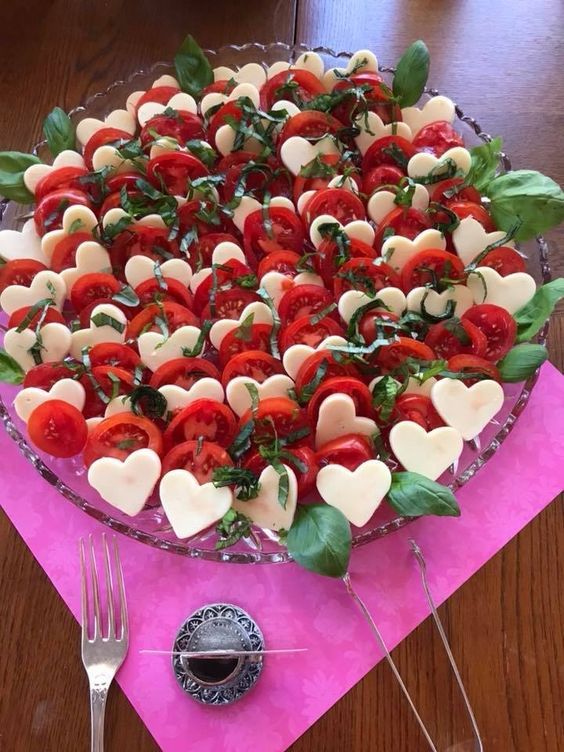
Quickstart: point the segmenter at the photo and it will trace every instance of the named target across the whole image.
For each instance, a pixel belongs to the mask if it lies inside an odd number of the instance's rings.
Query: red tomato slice
[[[41,262],[31,259],[14,259],[0,266],[0,292],[12,285],[18,285],[28,287],[30,286],[35,276],[41,271],[47,270],[47,267]]]
[[[345,225],[354,220],[364,220],[366,217],[365,207],[359,197],[351,191],[341,188],[328,188],[316,192],[309,201],[306,206],[304,214],[308,226],[318,216],[327,214],[333,217],[338,221]]]
[[[457,215],[457,217],[461,220],[469,216],[473,217],[482,224],[486,232],[492,232],[496,230],[495,224],[485,208],[481,204],[463,200],[457,200],[449,203],[448,208]]]
[[[112,457],[124,461],[132,452],[145,448],[149,448],[161,456],[163,452],[163,438],[160,429],[148,419],[128,412],[116,414],[101,421],[90,433],[84,449],[84,463],[88,467],[96,460],[102,457]]]
[[[281,362],[268,353],[258,350],[250,350],[236,355],[227,362],[223,370],[221,380],[224,387],[235,377],[243,376],[251,378],[261,383],[272,375],[284,373]]]
[[[319,160],[323,163],[329,165],[332,169],[329,170],[329,176],[322,176],[309,178],[299,175],[294,178],[293,197],[294,203],[297,205],[298,200],[305,191],[315,190],[315,191],[327,188],[329,183],[333,177],[339,173],[340,170],[341,156],[332,154],[319,155]],[[351,166],[348,162],[346,166]]]
[[[135,108],[137,112],[140,106],[149,102],[154,102],[166,105],[172,97],[179,93],[180,89],[174,86],[156,86],[158,87],[153,87],[144,92],[137,102]]]
[[[335,241],[327,239],[322,242],[312,259],[314,267],[327,286],[332,287],[337,271],[344,262],[341,258],[341,250]],[[347,244],[347,253],[350,258],[376,259],[376,252],[373,247],[352,237]]]
[[[196,115],[188,112],[179,110],[172,116],[161,114],[156,115],[148,120],[141,130],[140,136],[140,140],[143,147],[147,148],[155,141],[155,132],[161,136],[169,136],[177,140],[181,146],[185,146],[187,142],[193,139],[204,139],[205,135],[201,119]]]
[[[215,470],[224,467],[232,467],[233,463],[227,451],[219,444],[207,441],[200,442],[196,440],[191,440],[180,443],[172,448],[163,459],[162,470],[163,475],[174,469],[185,469],[192,473],[196,478],[200,485],[211,482]]]
[[[154,278],[148,279],[144,281],[135,288],[135,292],[140,299],[140,305],[144,306],[153,303],[171,301],[191,309],[194,304],[193,297],[188,289],[179,280],[168,277],[163,277],[161,281]]]
[[[406,293],[414,288],[434,283],[443,279],[450,279],[461,280],[465,278],[464,265],[460,259],[447,251],[436,249],[430,249],[418,252],[407,261],[401,272],[401,287]]]
[[[101,128],[92,135],[83,148],[83,156],[85,163],[89,170],[93,170],[92,158],[96,150],[102,146],[107,145],[112,145],[118,147],[131,140],[132,136],[126,131],[116,128],[109,127],[105,128]]]
[[[239,240],[232,234],[219,232],[207,233],[190,245],[189,252],[189,257],[190,263],[194,271],[207,267],[211,267],[213,251],[217,245],[223,242],[232,242],[239,246]]]
[[[214,364],[202,358],[196,357],[181,357],[167,362],[161,365],[152,375],[150,381],[150,386],[156,389],[168,384],[178,386],[188,390],[198,381],[203,378],[212,378],[219,380],[220,376],[218,370]]]
[[[172,195],[186,196],[192,180],[208,175],[208,170],[202,162],[192,155],[180,152],[167,152],[149,160],[147,167],[147,176],[152,182],[164,187],[165,191]]]
[[[403,394],[397,399],[394,407],[397,420],[406,420],[416,422],[428,432],[445,424],[435,409],[429,396],[418,394]]]
[[[459,187],[464,184],[464,179],[460,177],[455,177],[439,182],[434,187],[431,196],[431,202],[438,203],[449,207],[452,202],[456,202],[462,200],[480,204],[481,198],[480,194],[473,186]],[[450,197],[445,194],[456,189],[456,194]]]
[[[244,352],[259,350],[270,353],[270,340],[272,328],[269,324],[253,324],[247,334],[243,337],[239,328],[233,330],[227,333],[220,344],[219,353],[220,364],[224,368],[230,360],[238,354]]]
[[[50,192],[39,201],[36,206],[34,212],[34,221],[36,230],[39,236],[43,236],[46,232],[62,228],[62,220],[65,210],[72,205],[82,205],[91,208],[92,205],[89,196],[83,191],[75,189],[67,189],[65,188]]]
[[[140,358],[133,348],[121,343],[100,343],[93,346],[89,351],[89,356],[91,367],[102,366],[110,366],[119,368],[133,373],[137,367],[141,364]]]
[[[325,339],[330,336],[338,335],[343,336],[344,331],[340,324],[333,319],[327,316],[312,324],[310,316],[306,315],[296,319],[283,328],[280,337],[280,348],[283,352],[293,345],[298,344],[304,344],[315,348]]]
[[[178,216],[180,235],[181,237],[191,230],[195,230],[199,240],[208,234],[221,232],[225,229],[224,226],[223,216],[217,211],[217,206],[213,203],[209,201],[203,201],[199,199],[195,199],[186,202],[178,211]],[[190,254],[193,248],[189,246]]]
[[[413,239],[419,234],[433,225],[428,215],[421,211],[412,207],[407,208],[399,207],[384,217],[378,227],[374,242],[374,248],[380,250],[382,246],[384,239],[392,230],[394,235],[397,235]]]
[[[74,189],[83,190],[83,182],[79,179],[89,173],[85,167],[69,166],[52,170],[39,181],[35,189],[35,198],[36,204],[48,194],[57,190],[63,190]]]
[[[369,170],[363,177],[362,188],[363,193],[369,196],[379,187],[389,185],[398,185],[401,180],[405,176],[405,172],[397,166],[387,164],[383,164]]]
[[[277,437],[284,438],[309,426],[304,412],[296,402],[286,397],[272,397],[261,400],[254,416],[250,409],[241,416],[239,422],[239,427],[244,426],[249,420],[254,419],[254,428],[253,439],[257,441],[262,440],[273,440]]]
[[[386,326],[385,321],[396,323],[400,318],[395,314],[383,308],[375,308],[364,313],[358,325],[358,330],[367,345],[375,341],[381,335],[377,328],[380,328],[385,337],[392,336],[398,331],[391,326]]]
[[[517,325],[515,320],[504,308],[491,304],[480,304],[472,307],[463,314],[462,321],[468,321],[475,325],[486,337],[486,345],[485,352],[475,354],[480,355],[489,361],[496,362],[504,357],[514,344],[517,332]]]
[[[122,288],[120,283],[112,274],[98,273],[91,273],[79,277],[73,285],[71,289],[71,302],[75,311],[79,312],[92,302],[102,298],[111,298]]]
[[[55,245],[50,262],[50,268],[55,272],[59,273],[65,269],[76,267],[76,252],[80,244],[84,242],[93,241],[92,234],[85,232],[76,232],[66,236]]]
[[[417,150],[412,143],[401,137],[396,135],[390,135],[379,139],[372,143],[364,155],[362,163],[362,172],[366,175],[372,169],[381,165],[391,165],[405,170],[409,159],[417,153]]]
[[[433,350],[438,358],[448,359],[457,354],[471,354],[480,357],[484,357],[488,342],[485,334],[468,319],[462,319],[453,330],[448,323],[440,322],[431,326],[425,339],[425,343]]]
[[[55,457],[66,458],[77,455],[83,448],[87,440],[88,432],[86,422],[82,414],[77,408],[62,400],[48,400],[34,409],[30,417],[27,425],[29,437],[33,444],[43,451]]]
[[[480,262],[480,266],[486,266],[494,269],[502,276],[507,276],[514,273],[521,272],[526,272],[526,261],[516,250],[510,247],[504,246],[490,250]]]
[[[37,311],[26,325],[26,328],[35,329],[41,317],[43,325],[50,323],[57,323],[66,324],[64,317],[55,307],[51,306],[46,309],[45,316],[43,310]],[[16,328],[21,325],[31,311],[31,306],[18,309],[11,314],[8,324],[8,328]]]
[[[230,94],[236,86],[236,82],[232,79],[233,80],[221,80],[215,81],[208,85],[203,88],[201,93],[202,97],[209,93],[213,93]]]
[[[391,266],[383,262],[375,263],[372,259],[362,258],[352,258],[343,264],[335,275],[333,283],[335,298],[339,299],[346,290],[359,290],[371,295],[386,287],[401,287],[399,276]]]
[[[457,372],[474,373],[481,374],[486,378],[493,379],[499,382],[501,379],[499,371],[495,365],[483,358],[471,355],[462,354],[454,356],[448,360],[448,370]],[[479,378],[465,379],[464,382],[468,387],[481,379]]]
[[[302,364],[297,374],[295,381],[297,394],[301,395],[305,387],[311,383],[316,376],[321,366],[326,362],[326,370],[324,380],[334,377],[341,376],[357,376],[357,370],[353,365],[339,362],[334,358],[332,353],[328,350],[319,350],[308,357]]]
[[[218,292],[215,297],[215,306],[212,313],[212,306],[209,302],[201,313],[202,320],[239,319],[246,306],[253,302],[261,300],[256,293],[250,290],[234,287],[232,289]]]
[[[288,170],[275,158],[271,157],[265,162],[259,161],[257,155],[247,152],[234,152],[232,156],[243,154],[243,158],[236,160],[232,159],[225,169],[225,176],[224,183],[218,187],[222,192],[222,197],[225,202],[232,201],[236,188],[244,179],[245,193],[255,198],[262,204],[266,195],[292,197],[292,177]],[[227,164],[228,159],[224,158],[222,162]]]
[[[298,136],[304,138],[319,139],[326,135],[330,134],[334,135],[343,129],[343,123],[327,113],[313,110],[306,110],[293,116],[288,119],[281,130],[277,144],[279,149],[282,143],[291,137]]]
[[[225,288],[237,289],[236,284],[234,282],[237,278],[249,275],[253,272],[248,266],[235,259],[231,259],[217,268],[215,273],[216,293],[216,299],[219,294],[230,290]],[[214,275],[210,274],[201,281],[196,289],[194,296],[194,309],[199,312],[211,303],[211,296],[214,283]],[[238,289],[250,292],[245,288],[239,287]]]
[[[124,279],[123,270],[128,260],[134,256],[141,255],[160,262],[179,256],[178,241],[169,239],[170,230],[163,228],[157,228],[137,225],[126,229],[114,238],[109,249],[113,271]]]
[[[208,125],[208,139],[214,146],[216,145],[215,140],[216,134],[220,127],[228,123],[228,120],[232,119],[238,122],[242,119],[242,111],[238,104],[234,101],[228,101],[218,109],[212,116]],[[219,168],[221,169],[224,164],[223,159],[220,163]]]
[[[280,300],[278,311],[282,323],[286,325],[298,319],[316,314],[329,306],[333,301],[333,297],[328,289],[317,285],[306,285],[297,285],[285,292]]]
[[[402,120],[401,107],[393,101],[393,93],[383,81],[379,74],[372,72],[363,72],[351,76],[349,80],[339,81],[333,86],[333,91],[339,91],[359,87],[364,87],[364,97],[368,110],[374,112],[380,117],[384,124]],[[351,118],[358,115],[358,97],[352,94],[333,109],[334,116],[347,125],[351,123]]]
[[[234,438],[237,428],[235,416],[228,406],[211,399],[200,399],[191,403],[180,411],[173,419],[167,428],[164,435],[165,447],[170,448],[179,443],[189,440],[198,440],[201,436],[205,440],[217,443],[223,447],[228,447]]]
[[[61,362],[54,362],[50,363],[43,363],[35,366],[28,371],[25,375],[23,385],[24,388],[31,387],[36,387],[49,391],[54,384],[59,381],[66,378],[71,378],[76,374],[68,364],[68,366]]]
[[[269,110],[276,101],[283,100],[302,103],[309,101],[318,95],[326,93],[323,85],[317,77],[308,71],[297,69],[282,71],[267,80],[260,90],[260,102],[263,109]]]
[[[398,367],[408,358],[413,358],[424,361],[433,360],[437,357],[429,345],[407,337],[399,337],[398,341],[382,347],[377,351],[375,362],[381,368],[382,373],[386,374]]]
[[[293,251],[286,251],[285,250],[272,252],[263,257],[259,263],[258,268],[258,278],[261,279],[266,274],[273,271],[283,274],[294,276],[297,274],[297,265],[302,257],[297,253]]]
[[[451,148],[464,145],[461,135],[455,130],[451,124],[445,121],[436,121],[425,126],[416,134],[412,142],[413,145],[418,151],[431,153],[438,157],[442,156],[445,152]]]
[[[292,461],[291,457],[284,456],[283,460],[284,464],[291,468],[296,475],[298,499],[303,500],[303,498],[313,490],[315,486],[315,481],[319,468],[314,451],[308,446],[292,446],[289,451],[292,457],[295,457],[297,461],[306,467],[305,472],[298,468]],[[268,461],[258,452],[253,452],[244,462],[243,467],[249,470],[259,477],[261,473],[268,465]]]
[[[133,388],[133,375],[130,371],[114,366],[101,365],[93,367],[90,372],[83,375],[80,380],[86,391],[86,399],[83,411],[86,418],[103,416],[108,401],[115,396],[119,396],[130,393]],[[107,401],[101,398],[101,394],[106,395]]]
[[[83,328],[90,328],[90,317],[92,312],[96,306],[104,304],[110,304],[115,306],[123,312],[127,319],[129,319],[133,316],[135,309],[115,301],[111,298],[98,298],[93,300],[80,311],[79,315],[80,327]]]
[[[164,315],[167,321],[170,334],[183,326],[200,326],[200,319],[190,310],[184,306],[171,301],[166,301],[160,305],[152,304],[146,307],[129,322],[127,330],[127,340],[136,340],[141,333],[147,331],[162,331],[154,321]]]
[[[312,426],[316,426],[320,407],[325,398],[333,394],[340,393],[350,396],[354,401],[357,415],[369,416],[373,413],[372,402],[372,396],[367,386],[357,378],[346,376],[338,376],[324,380],[316,390],[308,404],[307,409],[308,420]]]
[[[338,464],[343,466],[352,471],[364,462],[374,458],[375,454],[373,449],[367,437],[355,434],[348,434],[332,440],[326,443],[319,448],[316,453],[316,458],[321,468],[328,464]]]
[[[244,230],[244,246],[245,252],[259,258],[273,251],[282,250],[292,250],[302,253],[305,236],[304,226],[297,214],[289,209],[282,207],[269,207],[266,211],[258,210],[248,215],[245,221]],[[266,215],[269,222],[265,224]]]

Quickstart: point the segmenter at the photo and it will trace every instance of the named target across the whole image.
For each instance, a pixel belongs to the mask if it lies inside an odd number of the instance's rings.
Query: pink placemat
[[[240,752],[255,748],[265,752],[283,751],[381,659],[366,626],[340,581],[326,580],[291,565],[246,566],[199,562],[163,552],[120,536],[119,543],[124,567],[130,613],[131,641],[129,655],[119,675],[119,683],[163,751]],[[408,545],[408,537],[414,537],[425,553],[432,592],[439,603],[447,598],[551,501],[564,487],[564,378],[551,365],[545,365],[524,414],[494,459],[457,495],[462,511],[462,518],[424,518],[405,529],[354,552],[351,567],[353,579],[368,604],[390,648],[396,645],[428,615],[417,569]],[[195,608],[212,601],[230,601],[243,607],[257,619],[269,647],[309,647],[309,652],[291,657],[267,659],[260,682],[242,701],[228,708],[199,707],[176,685],[168,657],[139,654],[140,648],[170,648],[179,625]],[[35,473],[5,434],[0,437],[0,470],[3,482],[2,506],[75,616],[79,614],[78,537],[105,529],[61,497]]]

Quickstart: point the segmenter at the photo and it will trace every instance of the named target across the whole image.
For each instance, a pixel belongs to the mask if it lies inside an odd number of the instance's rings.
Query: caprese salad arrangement
[[[0,153],[0,194],[35,207],[21,231],[0,231],[0,305],[6,316],[0,377],[22,387],[14,402],[34,446],[55,457],[82,456],[90,483],[107,502],[132,517],[150,503],[160,503],[177,538],[186,539],[216,524],[220,548],[252,534],[251,525],[272,531],[304,567],[337,577],[345,571],[351,547],[350,525],[365,526],[384,499],[399,515],[460,514],[453,493],[436,481],[503,406],[503,382],[524,381],[547,358],[544,347],[530,343],[564,292],[563,279],[537,289],[515,244],[559,223],[564,217],[564,192],[549,178],[528,169],[498,175],[500,139],[467,150],[454,126],[455,105],[439,95],[416,107],[428,78],[429,54],[423,42],[415,42],[400,59],[391,86],[386,85],[371,51],[358,51],[343,68],[326,69],[317,53],[303,53],[295,62],[214,69],[190,36],[175,57],[176,76],[162,75],[149,90],[132,92],[123,109],[75,123],[58,107],[45,120],[44,133],[54,161],[45,165],[33,154]],[[309,503],[314,491],[323,503]]]

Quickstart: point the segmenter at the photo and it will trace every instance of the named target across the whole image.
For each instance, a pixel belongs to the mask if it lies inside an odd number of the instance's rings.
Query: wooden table
[[[43,115],[56,104],[68,108],[115,80],[157,59],[170,58],[188,30],[206,47],[249,41],[295,41],[342,50],[373,48],[384,63],[393,63],[413,38],[425,38],[432,54],[431,83],[452,96],[492,134],[501,133],[515,166],[537,168],[564,183],[564,88],[562,84],[564,9],[561,0],[475,0],[471,2],[440,0],[246,0],[245,4],[218,0],[212,5],[184,1],[110,0],[95,3],[84,0],[4,0],[0,5],[0,148],[27,150],[39,133]],[[543,512],[440,609],[478,717],[488,752],[556,752],[564,747],[561,707],[563,646],[562,505],[556,501]],[[87,749],[89,729],[86,680],[78,655],[79,628],[5,516],[0,522],[2,602],[0,609],[0,749],[4,752],[74,752]],[[411,752],[427,749],[386,665],[380,664],[291,748],[295,752],[385,751]],[[470,752],[470,732],[437,636],[428,619],[395,652],[395,658],[443,751]],[[157,747],[124,696],[117,688],[111,692],[107,721],[108,752],[149,752]],[[552,326],[550,347],[552,362],[563,368],[564,313],[561,309]],[[551,233],[553,270],[564,274],[563,229]],[[41,625],[59,625],[55,637]]]

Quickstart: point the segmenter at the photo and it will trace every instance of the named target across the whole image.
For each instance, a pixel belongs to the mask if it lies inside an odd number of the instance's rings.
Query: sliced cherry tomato
[[[340,393],[351,397],[354,401],[357,415],[368,416],[373,412],[372,403],[372,396],[367,386],[357,378],[346,376],[337,376],[324,380],[316,390],[308,404],[307,409],[308,420],[312,426],[316,426],[320,407],[325,398],[333,394]]]
[[[292,469],[296,476],[298,498],[303,502],[303,498],[313,490],[315,486],[315,481],[319,469],[314,451],[308,446],[292,446],[288,451],[291,456],[284,456],[283,461],[286,465]],[[253,452],[245,461],[243,466],[259,477],[261,473],[268,465],[268,460],[263,457],[259,452]],[[296,459],[296,464],[292,461],[292,457]]]
[[[343,376],[357,376],[357,371],[354,365],[338,362],[330,351],[321,349],[309,356],[302,364],[297,374],[295,381],[298,395],[302,394],[305,387],[310,385],[317,376],[321,367],[326,368],[325,373],[324,380],[332,377]]]
[[[381,332],[385,336],[393,336],[398,330],[391,326],[386,326],[386,322],[396,323],[400,318],[395,314],[383,308],[375,308],[364,313],[358,324],[358,330],[365,342],[369,345],[381,336]]]
[[[239,319],[246,306],[253,302],[260,301],[260,299],[256,292],[238,287],[233,287],[232,289],[218,292],[215,297],[214,308],[209,302],[205,307],[202,312],[201,316],[203,320]]]
[[[486,347],[484,352],[473,354],[480,355],[489,361],[496,362],[504,357],[514,344],[517,332],[517,325],[515,320],[504,308],[491,304],[474,305],[463,314],[462,321],[468,321],[475,325],[486,336]]]
[[[157,389],[164,385],[175,385],[188,390],[198,381],[203,378],[211,378],[219,380],[219,372],[214,364],[202,358],[196,357],[181,357],[167,362],[161,365],[152,375],[150,381],[150,386]]]
[[[317,173],[317,177],[305,177],[299,174],[294,178],[293,199],[296,206],[300,197],[305,191],[315,191],[324,189],[328,187],[329,183],[345,166],[350,168],[351,163],[341,164],[341,159],[340,155],[330,154],[321,155],[316,158],[323,164],[328,165],[327,169],[320,169]],[[360,180],[354,173],[352,176],[358,184]]]
[[[379,74],[372,72],[361,72],[350,77],[350,80],[340,80],[334,86],[332,91],[344,91],[348,89],[362,87],[364,101],[362,106],[377,114],[385,124],[402,120],[401,107],[393,100],[393,93],[383,81]],[[351,96],[346,98],[333,109],[333,115],[348,126],[351,122],[351,118],[358,117],[358,95],[351,92]]]
[[[255,257],[260,258],[273,251],[282,250],[292,250],[302,253],[305,236],[304,226],[297,214],[285,207],[269,207],[266,211],[257,210],[246,217],[244,228],[244,247],[247,254],[252,253]]]
[[[202,268],[211,267],[213,251],[218,244],[225,242],[231,242],[239,246],[239,240],[233,235],[229,233],[217,232],[210,232],[200,237],[189,246],[189,257],[191,265],[195,271]]]
[[[437,203],[448,206],[452,203],[461,200],[480,204],[481,199],[481,194],[472,186],[459,187],[465,183],[463,177],[453,177],[435,184],[431,196],[431,201]],[[450,196],[445,195],[454,190],[456,195]]]
[[[110,298],[118,292],[121,288],[120,282],[111,274],[99,273],[90,273],[79,277],[73,285],[71,289],[71,302],[75,311],[79,312],[93,301],[103,298]]]
[[[232,467],[233,463],[227,451],[217,443],[206,441],[200,442],[196,440],[189,440],[175,446],[165,455],[162,465],[162,471],[163,475],[173,469],[185,469],[194,475],[200,485],[211,482],[215,470],[224,467]]]
[[[256,155],[249,152],[236,152],[231,156],[243,154],[243,158],[239,160],[233,160],[225,169],[225,178],[223,183],[220,187],[224,202],[231,201],[234,197],[237,188],[244,179],[245,193],[255,198],[262,204],[267,195],[292,197],[292,177],[288,170],[274,156],[265,161],[259,161]],[[223,158],[222,163],[227,163],[227,159]]]
[[[193,199],[185,203],[178,211],[178,216],[180,235],[183,236],[191,230],[195,231],[199,239],[211,233],[215,234],[224,230],[224,224],[222,215],[217,210],[217,205],[209,201],[203,201],[199,199]],[[189,249],[191,253],[191,245]]]
[[[42,236],[47,232],[61,228],[63,215],[66,209],[72,205],[82,205],[91,208],[92,205],[89,196],[83,191],[75,189],[67,189],[66,188],[50,192],[39,201],[36,206],[34,212],[34,221],[36,230],[38,235]]]
[[[347,260],[342,258],[342,250],[335,241],[328,239],[323,241],[312,258],[313,264],[317,272],[322,278],[325,284],[329,287],[333,286],[335,277],[338,270]],[[352,237],[347,244],[346,251],[349,258],[376,259],[376,252],[373,247]]]
[[[86,232],[75,232],[64,237],[55,245],[50,262],[50,268],[55,272],[59,273],[65,269],[76,267],[76,252],[81,243],[92,241],[93,239],[91,234]]]
[[[177,140],[181,146],[185,146],[187,142],[193,139],[204,139],[205,135],[202,122],[197,115],[184,111],[178,110],[174,115],[158,114],[148,120],[141,130],[140,136],[140,140],[143,147],[148,148],[155,139],[155,132],[161,136],[169,136]]]
[[[110,398],[130,393],[133,388],[133,373],[120,367],[101,365],[93,368],[79,379],[86,391],[86,399],[83,411],[86,418],[102,416]],[[107,399],[101,398],[102,393]]]
[[[135,288],[135,292],[139,299],[140,305],[144,306],[153,303],[169,301],[174,302],[191,309],[194,303],[193,297],[188,289],[179,280],[165,276],[161,279],[151,278],[144,281]]]
[[[287,120],[282,129],[278,141],[278,148],[290,137],[298,136],[304,138],[318,139],[329,134],[334,135],[344,128],[342,122],[327,113],[313,110],[306,110],[291,117]]]
[[[31,368],[25,375],[23,385],[24,388],[31,387],[36,387],[44,390],[49,391],[54,384],[63,379],[72,378],[75,374],[71,364],[67,364],[60,362],[53,362],[51,363],[42,363]]]
[[[333,281],[335,298],[339,299],[346,290],[360,290],[372,296],[380,290],[386,287],[400,287],[400,277],[391,266],[378,259],[379,263],[375,263],[372,259],[362,258],[352,258],[343,264],[335,276]]]
[[[355,220],[363,220],[367,217],[364,205],[358,196],[349,190],[342,188],[328,188],[316,192],[308,202],[305,208],[304,216],[308,225],[317,217],[326,214],[332,216],[340,223],[345,224]]]
[[[296,402],[286,397],[270,397],[260,401],[254,416],[250,408],[240,418],[238,426],[242,427],[252,419],[254,420],[254,428],[253,439],[257,441],[266,439],[285,438],[308,427],[307,419],[305,413]]]
[[[309,71],[296,69],[282,71],[268,79],[261,89],[260,94],[261,107],[267,110],[271,109],[272,105],[279,100],[286,100],[298,103],[308,102],[315,97],[326,92],[324,87],[318,78]]]
[[[432,226],[431,221],[428,215],[421,211],[412,207],[407,208],[399,207],[384,217],[378,227],[374,242],[374,248],[380,250],[382,246],[385,236],[392,231],[394,235],[399,235],[410,239],[414,239],[419,234]]]
[[[245,288],[236,285],[235,280],[249,275],[253,272],[248,266],[242,263],[237,259],[230,259],[221,265],[221,268],[216,268],[215,274],[210,274],[199,283],[194,295],[194,309],[201,313],[206,306],[211,306],[212,290],[215,284],[215,301],[217,305],[217,298],[220,294],[238,290],[246,293],[251,291]],[[257,296],[249,298],[244,295],[245,300],[255,300]]]
[[[213,93],[230,94],[236,86],[236,82],[232,79],[230,80],[219,80],[209,84],[203,88],[201,93],[202,97],[209,93]]]
[[[382,164],[369,170],[363,177],[362,188],[363,193],[370,196],[376,189],[386,185],[398,185],[406,173],[400,167],[388,164]]]
[[[435,354],[431,347],[426,344],[408,337],[399,337],[398,341],[382,347],[377,351],[375,362],[381,369],[384,374],[388,373],[398,367],[408,358],[412,358],[425,361],[435,359]]]
[[[356,434],[348,434],[332,440],[319,447],[316,453],[316,458],[321,468],[328,464],[338,464],[343,466],[352,471],[364,462],[373,459],[375,455],[374,451],[367,437]]]
[[[107,145],[112,145],[118,147],[131,140],[132,136],[127,131],[110,127],[105,127],[96,131],[88,140],[83,149],[83,156],[85,163],[89,170],[93,169],[92,159],[96,150],[102,146]]]
[[[445,424],[435,409],[431,400],[428,396],[420,394],[403,394],[396,400],[395,407],[395,413],[398,420],[406,420],[416,422],[428,432]]]
[[[451,357],[448,361],[448,370],[457,372],[474,373],[479,374],[477,378],[465,379],[464,382],[468,387],[480,380],[480,376],[498,381],[501,381],[500,373],[496,366],[486,359],[471,355],[462,354]]]
[[[420,251],[410,258],[405,264],[401,272],[401,285],[405,293],[414,288],[436,283],[442,279],[463,280],[465,275],[464,265],[460,258],[446,251],[438,249],[430,249]]]
[[[215,139],[218,129],[229,122],[228,121],[232,119],[238,122],[242,119],[242,111],[238,104],[234,101],[226,101],[212,116],[208,125],[208,140],[215,146]],[[221,165],[225,163],[220,162],[219,168],[221,169]]]
[[[167,105],[170,99],[180,91],[179,87],[165,85],[153,87],[144,92],[137,101],[135,107],[137,112],[140,106],[149,102],[155,102],[160,104]]]
[[[170,301],[166,301],[160,305],[152,304],[146,307],[129,322],[127,330],[127,339],[135,341],[142,332],[151,331],[161,331],[158,325],[155,321],[165,315],[170,334],[183,326],[199,326],[200,322],[199,318],[189,309],[179,304]]]
[[[106,187],[110,193],[120,192],[124,185],[128,191],[133,190],[138,190],[138,182],[141,178],[146,179],[146,177],[135,171],[127,171],[110,174],[106,180]],[[153,186],[158,188],[158,183]]]
[[[42,309],[35,312],[31,319],[26,324],[26,328],[35,329],[41,317],[43,325],[50,323],[57,323],[66,324],[65,318],[55,307],[49,306],[46,310]],[[8,328],[18,328],[30,314],[32,307],[28,306],[15,310],[10,316],[8,324]]]
[[[239,328],[233,330],[227,333],[221,342],[219,350],[219,357],[222,367],[226,366],[230,359],[240,353],[250,351],[260,350],[264,352],[270,353],[270,340],[272,328],[269,324],[253,324],[249,332],[242,336]]]
[[[272,375],[284,373],[281,362],[268,353],[258,350],[252,350],[237,354],[228,361],[223,370],[221,380],[224,387],[234,378],[240,376],[249,377],[260,383],[264,381]]]
[[[467,318],[451,324],[440,322],[431,326],[425,339],[425,343],[433,350],[438,358],[448,359],[457,354],[471,354],[483,358],[487,349],[487,339],[484,333]]]
[[[343,336],[344,332],[343,328],[332,318],[326,316],[312,324],[310,315],[306,315],[296,319],[283,328],[280,337],[280,348],[283,352],[293,345],[300,344],[304,344],[315,348],[327,337],[336,335]]]
[[[262,258],[258,266],[258,278],[261,279],[266,274],[273,271],[284,274],[293,276],[297,274],[297,265],[302,257],[294,251],[286,251],[282,250],[272,252]]]
[[[172,195],[186,196],[192,180],[208,175],[208,169],[201,161],[192,155],[181,152],[166,152],[149,160],[147,167],[147,176],[153,182],[163,187],[165,191]]]
[[[413,146],[420,152],[428,152],[433,154],[438,157],[442,156],[445,152],[451,148],[464,145],[462,137],[453,127],[451,124],[445,121],[436,121],[425,126],[418,131],[412,142]]]
[[[95,460],[105,457],[111,457],[123,461],[132,453],[140,449],[149,448],[162,457],[163,451],[163,437],[159,428],[147,418],[127,412],[117,414],[102,420],[90,433],[84,449],[84,463],[88,468]]]
[[[88,433],[86,422],[82,414],[76,407],[62,400],[48,400],[34,409],[29,419],[27,426],[29,436],[33,444],[43,451],[55,457],[66,458],[79,454],[87,441]]]
[[[34,195],[36,203],[53,191],[73,189],[83,190],[83,183],[80,179],[89,173],[85,167],[71,166],[55,169],[46,174],[37,184]]]
[[[114,273],[123,279],[125,266],[128,260],[134,256],[142,255],[160,262],[179,256],[178,241],[169,239],[170,230],[164,228],[152,227],[137,225],[120,232],[113,240],[109,250]]]
[[[183,408],[172,420],[165,432],[164,436],[165,446],[169,448],[187,440],[198,440],[201,436],[205,440],[217,443],[223,447],[228,447],[234,438],[237,428],[235,416],[229,407],[212,399],[198,399]]]
[[[88,353],[90,361],[91,367],[102,366],[113,366],[133,373],[137,367],[141,364],[140,358],[133,348],[121,343],[98,343],[91,348]]]
[[[281,321],[286,325],[298,319],[318,313],[329,306],[333,301],[333,297],[328,289],[317,285],[304,284],[295,286],[283,294],[280,300],[278,310]]]
[[[0,267],[0,292],[12,285],[16,285],[28,287],[30,286],[35,276],[41,271],[47,270],[47,267],[41,262],[31,259],[16,259],[7,262]]]
[[[481,204],[463,200],[457,200],[449,203],[448,208],[457,215],[460,220],[470,216],[474,218],[482,224],[486,232],[492,232],[496,230],[495,224],[485,208]]]
[[[390,135],[379,139],[372,143],[364,155],[362,163],[362,171],[365,176],[374,168],[381,165],[391,165],[405,169],[410,158],[416,154],[417,150],[412,143],[401,137],[396,135]]]
[[[480,266],[486,266],[495,269],[502,277],[519,272],[526,272],[526,261],[516,250],[510,247],[503,246],[491,250],[480,260]]]

